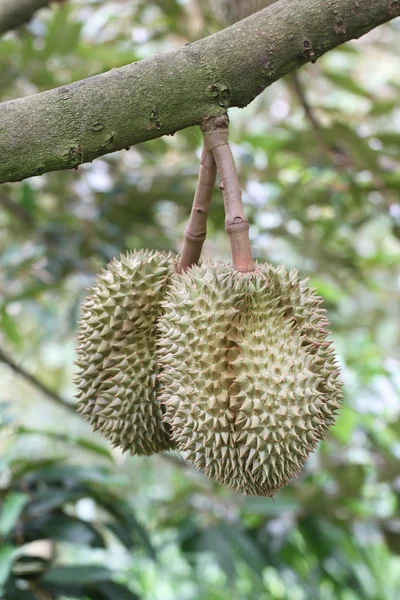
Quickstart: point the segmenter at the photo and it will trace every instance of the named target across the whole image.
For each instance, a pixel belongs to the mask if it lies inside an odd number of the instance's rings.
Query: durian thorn
[[[189,222],[185,231],[182,252],[177,268],[177,273],[181,273],[198,263],[206,236],[207,228],[207,218],[213,190],[216,179],[216,164],[212,153],[204,145],[200,162],[200,169]]]
[[[205,147],[213,153],[220,177],[220,185],[223,195],[225,211],[225,227],[230,239],[233,267],[242,272],[255,272],[255,264],[252,256],[249,237],[249,225],[243,210],[242,196],[236,167],[229,143],[228,116],[224,115],[209,119],[202,125]]]

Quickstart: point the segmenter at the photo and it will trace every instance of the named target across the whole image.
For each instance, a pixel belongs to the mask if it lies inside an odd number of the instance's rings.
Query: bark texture
[[[212,153],[204,147],[201,155],[199,177],[197,183],[195,195],[189,221],[184,236],[184,242],[179,262],[176,271],[182,273],[192,266],[198,264],[201,254],[207,231],[207,221],[208,213],[211,202],[216,179],[216,164]]]
[[[400,15],[400,0],[376,0],[369,2],[358,0],[281,0],[258,13],[218,33],[169,53],[151,58],[46,92],[0,104],[0,182],[15,181],[54,170],[73,168],[106,154],[201,123],[207,117],[221,115],[231,106],[244,107],[273,82],[307,62],[314,62],[326,52],[348,40],[359,37],[381,24]]]
[[[252,254],[249,236],[249,224],[243,211],[242,196],[241,190],[236,167],[229,143],[228,121],[227,117],[212,119],[203,126],[204,147],[212,152],[220,178],[220,188],[223,194],[225,213],[225,228],[230,240],[233,267],[242,272],[251,272],[255,270],[255,265]]]
[[[30,21],[35,12],[40,9],[49,6],[50,3],[56,0],[0,0],[0,35],[8,31],[16,28]]]

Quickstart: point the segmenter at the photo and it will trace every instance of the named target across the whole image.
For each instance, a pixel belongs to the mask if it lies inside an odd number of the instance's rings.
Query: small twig
[[[38,389],[50,399],[59,405],[76,414],[74,405],[65,400],[55,392],[49,388],[34,376],[19,365],[0,348],[0,361],[8,365],[14,372],[22,377],[32,385]]]
[[[207,121],[203,126],[205,145],[213,154],[220,177],[220,187],[223,194],[225,210],[225,229],[229,236],[231,246],[233,266],[241,272],[250,272],[255,270],[255,264],[252,256],[249,235],[249,225],[243,210],[241,189],[233,156],[229,144],[228,119],[225,115]]]
[[[178,457],[175,455],[168,452],[162,452],[159,456],[165,461],[170,463],[179,468],[187,469],[191,470],[195,470],[193,465],[182,458]]]
[[[304,111],[304,113],[310,124],[314,132],[316,139],[324,151],[331,159],[335,166],[341,169],[351,166],[352,162],[347,152],[338,146],[327,143],[324,134],[324,128],[316,114],[307,99],[304,91],[303,86],[297,73],[292,73],[289,78],[293,90],[298,100]]]
[[[202,153],[200,164],[200,171],[191,213],[184,237],[184,242],[181,257],[176,272],[181,273],[193,265],[198,263],[204,242],[206,238],[208,212],[216,179],[216,164],[212,153],[204,147]]]
[[[1,206],[15,217],[25,226],[31,227],[33,225],[33,221],[32,214],[28,211],[21,205],[13,201],[5,195],[0,195],[0,206]]]
[[[301,82],[299,77],[297,73],[292,73],[290,76],[290,81],[292,85],[294,91],[304,111],[307,118],[315,131],[319,133],[324,130],[322,126],[314,111],[308,102]],[[322,138],[319,139],[325,144],[325,140]]]

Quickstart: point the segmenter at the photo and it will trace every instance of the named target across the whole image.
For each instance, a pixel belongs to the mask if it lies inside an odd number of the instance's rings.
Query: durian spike
[[[216,175],[216,164],[212,153],[204,146],[200,162],[200,169],[190,217],[184,236],[184,242],[180,260],[177,269],[177,273],[182,273],[193,265],[198,263],[206,236],[207,228],[207,218],[212,196],[212,192],[215,185]]]
[[[251,272],[255,270],[255,265],[252,255],[249,237],[249,225],[244,213],[240,185],[234,160],[229,143],[228,119],[227,115],[208,120],[202,127],[206,148],[211,151],[214,157],[220,177],[220,187],[223,194],[225,210],[225,229],[229,236],[231,247],[233,267],[242,272]]]

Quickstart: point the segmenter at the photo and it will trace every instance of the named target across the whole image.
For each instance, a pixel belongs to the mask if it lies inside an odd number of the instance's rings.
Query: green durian
[[[113,445],[133,454],[148,455],[171,448],[172,444],[167,425],[162,422],[162,409],[157,394],[158,383],[157,378],[158,369],[155,358],[156,323],[161,311],[160,301],[164,298],[167,282],[175,271],[177,260],[172,253],[153,251],[140,251],[121,255],[120,260],[114,259],[98,277],[83,305],[78,332],[79,345],[76,363],[81,370],[77,378],[78,388],[78,410],[90,423],[94,430],[100,431]]]
[[[164,421],[170,426],[173,439],[178,449],[185,452],[185,458],[204,470],[207,476],[240,493],[264,496],[272,496],[300,471],[309,455],[333,423],[341,399],[339,373],[334,353],[326,339],[328,321],[320,305],[322,300],[295,271],[287,272],[284,267],[275,268],[268,264],[257,264],[255,272],[243,274],[228,265],[204,263],[171,280],[158,324],[159,333],[158,350],[162,388],[160,399],[165,406]]]

